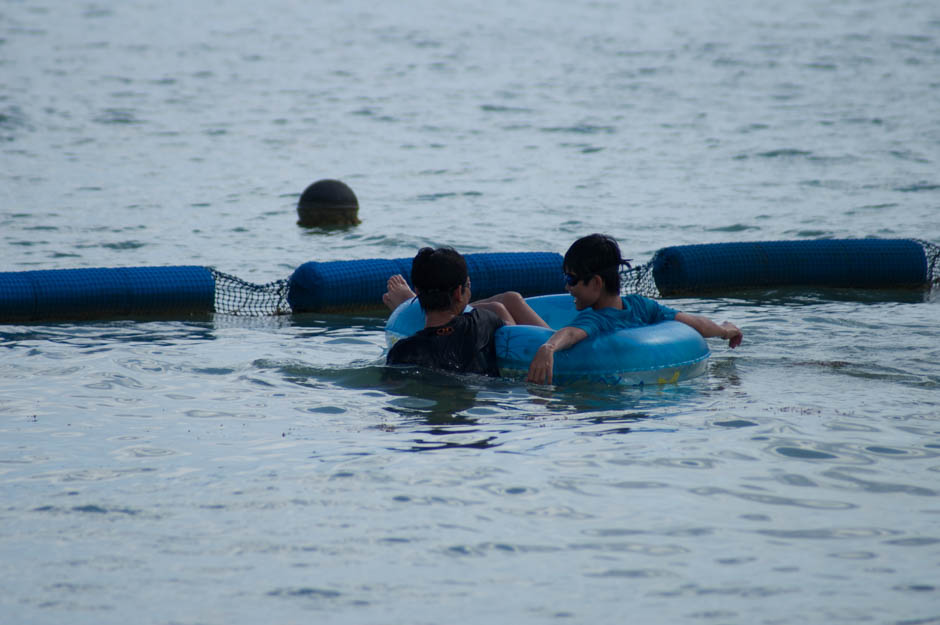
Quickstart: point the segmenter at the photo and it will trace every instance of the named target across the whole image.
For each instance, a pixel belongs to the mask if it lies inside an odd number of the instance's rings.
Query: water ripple
[[[112,451],[111,453],[114,457],[122,459],[143,458],[155,458],[179,455],[179,452],[173,450],[142,446],[133,446]]]
[[[655,460],[654,465],[671,468],[692,469],[700,470],[703,469],[712,469],[719,465],[719,461],[706,458],[700,458],[687,457],[683,458],[663,458]]]
[[[745,586],[731,586],[711,587],[694,584],[685,584],[674,590],[668,591],[660,591],[651,593],[655,596],[669,597],[671,598],[687,596],[706,596],[710,595],[729,596],[735,596],[743,598],[766,598],[784,594],[794,594],[802,591],[797,587]]]
[[[832,443],[809,440],[804,440],[781,438],[774,438],[769,446],[765,447],[765,452],[771,455],[813,463],[833,463],[843,465],[872,465],[877,461],[868,454],[844,443]],[[764,437],[757,437],[753,440],[768,440]]]
[[[918,547],[935,545],[940,543],[940,538],[930,537],[913,537],[909,538],[899,539],[886,541],[885,544],[908,547]]]
[[[801,530],[754,530],[755,533],[776,538],[791,539],[826,540],[834,540],[868,538],[877,538],[900,535],[901,531],[883,528],[861,527],[834,527],[830,528],[807,529]]]
[[[277,597],[315,599],[335,599],[341,597],[342,593],[338,591],[327,589],[308,587],[300,587],[296,588],[293,587],[289,588],[279,588],[268,592],[267,596]]]
[[[677,577],[677,574],[670,571],[659,569],[607,569],[602,571],[585,573],[585,577],[606,578],[637,579],[646,579],[672,577]]]
[[[99,115],[94,118],[94,122],[107,125],[133,125],[142,123],[134,110],[128,109],[110,108],[102,111]]]
[[[488,542],[471,545],[460,544],[447,547],[444,551],[444,555],[463,557],[467,556],[482,557],[492,554],[503,555],[530,554],[552,554],[560,552],[563,548],[547,545],[534,545]]]
[[[854,503],[829,500],[811,499],[802,499],[752,492],[737,492],[727,489],[715,487],[698,487],[689,490],[694,494],[706,496],[726,495],[748,501],[772,505],[791,506],[823,510],[847,510],[859,507]]]
[[[574,550],[585,550],[618,553],[632,553],[658,557],[673,556],[680,554],[688,553],[689,549],[680,545],[656,544],[652,544],[633,542],[606,542],[604,543],[578,543],[569,545],[568,548]]]
[[[63,515],[70,514],[89,514],[102,515],[115,514],[127,516],[137,516],[141,515],[142,511],[130,508],[106,506],[101,506],[94,504],[87,504],[72,507],[48,506],[41,506],[32,510],[38,512]]]
[[[30,479],[36,480],[68,483],[71,482],[97,482],[137,476],[155,471],[153,468],[143,468],[111,469],[100,468],[96,469],[63,470],[37,474],[33,475]]]
[[[920,486],[881,481],[868,480],[852,475],[847,475],[845,471],[841,470],[831,470],[823,473],[823,476],[852,485],[859,490],[875,494],[896,493],[900,493],[918,496],[936,496],[939,494],[937,490]]]

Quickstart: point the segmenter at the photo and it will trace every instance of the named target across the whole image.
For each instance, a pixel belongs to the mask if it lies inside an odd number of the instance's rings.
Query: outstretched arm
[[[707,338],[718,337],[729,341],[729,347],[734,348],[741,344],[743,337],[743,333],[738,327],[731,323],[726,321],[719,325],[706,317],[679,312],[675,315],[675,320],[684,323],[699,332],[703,337]]]
[[[567,326],[556,331],[536,352],[528,371],[527,381],[542,384],[552,384],[554,352],[566,349],[586,338],[587,334],[583,329]]]

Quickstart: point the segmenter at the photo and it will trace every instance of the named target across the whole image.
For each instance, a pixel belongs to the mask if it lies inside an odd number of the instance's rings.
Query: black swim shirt
[[[505,324],[495,313],[485,310],[474,309],[470,312],[458,315],[445,325],[422,329],[412,336],[401,339],[387,352],[386,365],[412,365],[462,373],[475,373],[499,378],[499,372],[495,349],[494,332]]]

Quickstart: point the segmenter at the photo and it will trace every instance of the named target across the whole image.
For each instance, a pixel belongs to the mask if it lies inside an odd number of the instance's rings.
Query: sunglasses
[[[568,273],[564,273],[564,277],[565,281],[568,286],[574,286],[583,279],[582,277],[572,274]]]
[[[590,273],[586,275],[580,276],[570,273],[564,272],[564,277],[565,281],[568,286],[575,286],[579,282],[583,280],[587,281],[597,273]],[[630,259],[625,259],[620,264],[626,267],[626,269],[631,269]]]

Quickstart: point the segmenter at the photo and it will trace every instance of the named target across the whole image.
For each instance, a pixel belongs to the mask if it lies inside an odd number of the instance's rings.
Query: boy
[[[607,235],[593,234],[576,241],[565,254],[563,266],[566,279],[566,289],[575,299],[576,310],[582,311],[569,325],[558,330],[538,349],[530,364],[527,381],[542,384],[552,384],[554,352],[566,349],[589,337],[630,327],[649,325],[671,319],[684,323],[695,329],[705,338],[718,337],[728,340],[732,349],[740,345],[743,335],[740,329],[727,321],[719,325],[704,317],[680,312],[638,295],[620,296],[620,267],[626,263],[615,240]]]
[[[416,296],[426,316],[425,328],[410,337],[399,340],[387,354],[386,364],[416,365],[461,373],[474,373],[497,377],[499,373],[493,336],[496,330],[504,325],[521,323],[549,327],[525,302],[519,293],[509,292],[473,303],[474,310],[464,313],[471,296],[470,281],[465,260],[458,252],[448,247],[433,249],[426,247],[421,249],[413,260],[411,277],[417,293],[412,292],[401,275],[394,275],[388,279],[388,292],[383,295],[383,302],[392,310],[405,301]]]

